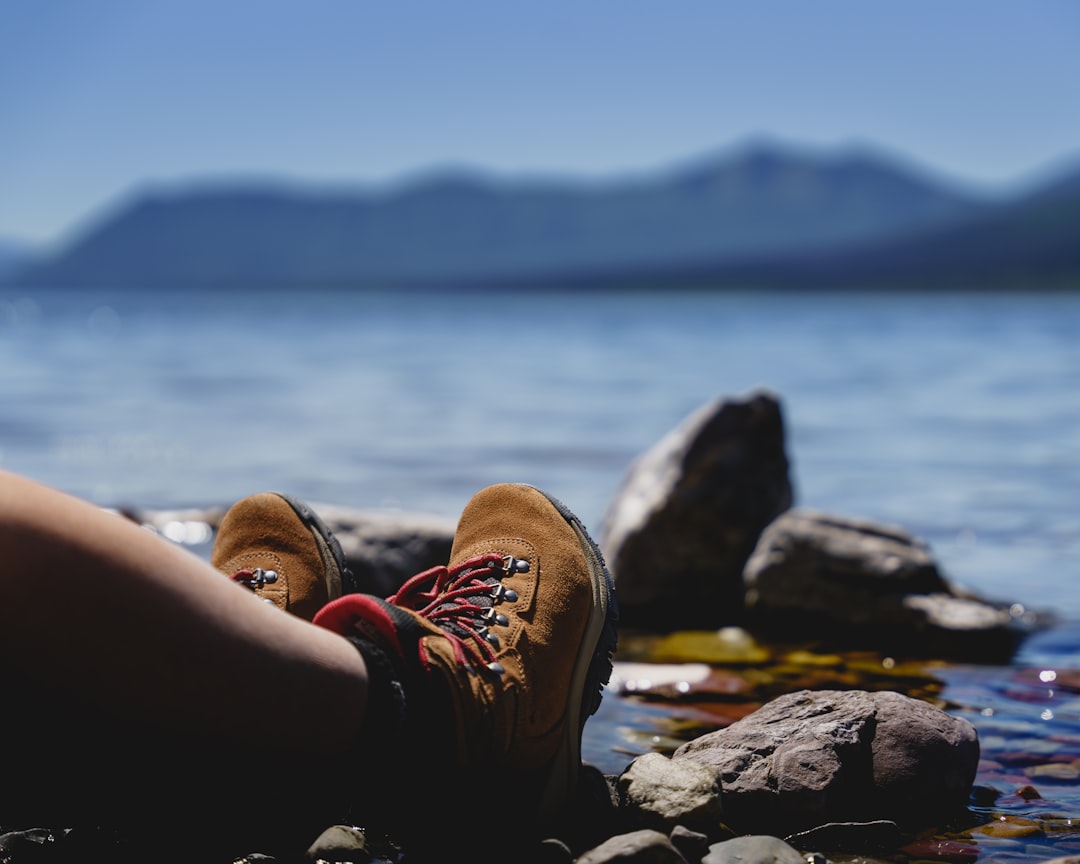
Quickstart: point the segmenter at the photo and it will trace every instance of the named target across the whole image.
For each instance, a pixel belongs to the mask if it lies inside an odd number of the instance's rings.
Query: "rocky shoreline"
[[[668,756],[653,751],[635,758],[619,776],[603,775],[587,765],[569,816],[556,835],[539,842],[499,838],[506,860],[590,864],[619,861],[684,862],[688,864],[780,859],[803,860],[803,852],[823,856],[838,852],[868,854],[893,850],[914,841],[920,830],[961,818],[971,792],[979,756],[978,738],[971,724],[919,700],[894,692],[801,691],[777,698],[728,727],[697,737]],[[142,858],[124,837],[105,832],[30,829],[0,835],[0,860],[17,864],[98,860],[171,860],[167,847]],[[329,826],[300,858],[278,858],[258,852],[235,861],[420,862],[443,859],[401,837],[404,846],[350,824]]]
[[[825,650],[874,650],[892,658],[933,658],[952,661],[1007,662],[1023,639],[1049,620],[1017,602],[981,598],[952,584],[934,560],[929,545],[896,526],[795,507],[779,398],[763,391],[705,404],[631,465],[597,535],[616,582],[625,629],[632,634],[743,633],[763,643],[804,642]],[[974,726],[925,701],[892,691],[805,689],[779,695],[739,720],[690,740],[669,754],[651,752],[635,757],[619,775],[605,775],[587,765],[572,815],[557,837],[496,853],[501,860],[594,863],[620,861],[702,864],[773,862],[823,864],[830,856],[935,857],[919,847],[929,830],[964,821],[979,760],[979,742]],[[414,573],[447,561],[454,521],[415,513],[386,514],[315,505],[339,538],[362,592],[387,595]],[[132,850],[112,834],[37,828],[15,830],[0,824],[0,863],[125,860]],[[429,853],[376,837],[355,826],[330,826],[298,861],[430,861]],[[225,507],[193,511],[128,511],[128,517],[180,541],[212,536]],[[471,842],[448,857],[482,855]],[[150,850],[132,861],[168,857]],[[282,860],[255,853],[242,860]]]
[[[983,598],[952,582],[935,560],[929,545],[900,526],[798,506],[791,478],[781,401],[775,393],[758,391],[739,398],[720,398],[703,405],[632,462],[600,525],[591,526],[616,581],[622,629],[647,632],[668,632],[740,626],[764,641],[812,641],[827,650],[872,649],[900,656],[1006,663],[1026,636],[1052,623],[1052,616],[1015,600]],[[341,543],[362,592],[386,596],[415,573],[446,562],[456,521],[426,513],[368,511],[312,502]],[[127,516],[171,538],[211,537],[226,506],[190,510],[126,510]]]

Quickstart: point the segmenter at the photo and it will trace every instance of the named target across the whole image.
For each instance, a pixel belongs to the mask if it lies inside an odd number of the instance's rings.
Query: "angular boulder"
[[[739,621],[742,613],[742,569],[765,526],[791,506],[793,498],[780,401],[773,393],[759,391],[740,399],[719,399],[703,406],[634,461],[604,518],[598,539],[617,584],[622,624],[643,629],[703,629]]]
[[[925,702],[890,691],[801,691],[780,697],[724,729],[701,736],[675,750],[673,761],[692,759],[716,770],[727,824],[739,833],[791,834],[831,822],[888,820],[911,830],[942,824],[965,808],[979,760],[979,742],[974,726]]]

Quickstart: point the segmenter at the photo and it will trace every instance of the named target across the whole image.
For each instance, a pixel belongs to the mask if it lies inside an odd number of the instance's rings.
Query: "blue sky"
[[[650,170],[763,137],[821,149],[868,143],[960,182],[994,187],[1023,181],[1080,154],[1080,4],[1070,0],[797,0],[640,2],[636,0],[428,0],[91,0],[6,0],[0,10],[0,235],[41,243],[61,242],[90,218],[146,184],[241,176],[320,183],[380,183],[446,164],[468,165],[507,175],[548,174],[594,177]]]

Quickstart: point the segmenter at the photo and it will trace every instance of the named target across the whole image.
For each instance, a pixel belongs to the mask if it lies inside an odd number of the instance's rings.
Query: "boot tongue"
[[[493,591],[499,583],[499,571],[481,566],[466,569],[455,583],[458,587],[475,586],[476,591],[465,596],[451,599],[435,607],[432,616],[443,629],[462,639],[475,639],[482,636],[485,625],[482,616],[494,606]],[[481,590],[483,585],[487,590]]]

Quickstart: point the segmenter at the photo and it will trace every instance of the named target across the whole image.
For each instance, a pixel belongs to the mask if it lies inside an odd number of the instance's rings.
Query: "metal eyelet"
[[[528,572],[530,567],[529,562],[523,559],[518,559],[512,555],[505,555],[502,560],[502,568],[504,573],[508,575],[512,573],[521,573]]]
[[[490,607],[480,615],[481,620],[489,624],[497,626],[507,626],[509,623],[507,616],[497,612],[494,607]]]
[[[490,595],[495,602],[516,602],[519,598],[518,594],[514,589],[507,588],[500,583],[495,585]]]
[[[234,578],[236,581],[252,590],[257,590],[268,584],[273,584],[278,580],[279,574],[274,570],[265,570],[261,568],[255,568],[250,571],[240,571]],[[237,578],[241,576],[245,578]]]
[[[252,581],[257,586],[275,583],[278,579],[278,573],[274,570],[264,570],[260,568],[256,568],[253,573]]]

